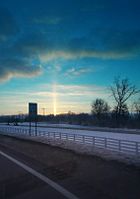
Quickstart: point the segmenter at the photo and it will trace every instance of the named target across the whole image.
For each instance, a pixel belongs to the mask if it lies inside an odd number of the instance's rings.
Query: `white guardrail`
[[[135,155],[140,157],[140,142],[124,140],[115,139],[111,138],[101,137],[95,136],[83,135],[70,133],[52,132],[40,131],[35,132],[35,130],[31,130],[29,133],[29,129],[22,128],[8,127],[0,127],[0,133],[3,134],[11,135],[15,136],[24,135],[32,137],[40,137],[44,136],[44,140],[46,138],[50,138],[55,140],[59,139],[57,140],[73,141],[73,142],[85,145],[89,145],[95,147],[106,149],[113,151],[119,152],[127,154]]]

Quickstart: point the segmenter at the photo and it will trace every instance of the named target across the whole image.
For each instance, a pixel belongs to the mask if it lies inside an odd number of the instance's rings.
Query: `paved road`
[[[32,168],[46,176],[80,198],[81,199],[136,199],[140,198],[140,168],[126,165],[115,161],[106,161],[102,159],[97,157],[77,154],[71,151],[54,147],[44,144],[36,143],[31,141],[27,141],[5,136],[0,136],[0,150]],[[66,198],[58,192],[34,176],[33,176],[14,163],[10,161],[6,158],[0,155],[0,199],[29,199],[36,198],[44,199]]]
[[[38,179],[22,168],[6,158],[5,156],[0,155],[0,198],[3,199],[13,198],[16,199],[30,199],[32,198],[37,199],[39,198],[44,199],[48,198],[52,199],[62,199],[66,198],[61,194],[50,186]]]

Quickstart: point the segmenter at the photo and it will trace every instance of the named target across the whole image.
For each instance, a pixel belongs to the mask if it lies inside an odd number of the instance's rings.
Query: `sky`
[[[109,90],[109,86],[112,85],[115,77],[128,78],[130,82],[140,88],[140,0],[72,0],[41,0],[37,1],[33,0],[1,0],[0,3],[0,115],[12,114],[27,113],[29,102],[35,102],[39,104],[39,113],[43,114],[43,108],[45,108],[47,114],[55,114],[64,113],[71,111],[76,113],[85,112],[90,113],[92,101],[99,97],[104,99],[113,106],[113,99]]]

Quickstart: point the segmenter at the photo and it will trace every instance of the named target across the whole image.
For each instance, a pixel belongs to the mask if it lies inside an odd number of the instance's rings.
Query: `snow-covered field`
[[[38,126],[46,128],[47,127],[59,128],[74,129],[78,129],[85,130],[94,131],[98,130],[96,131],[107,132],[112,132],[125,133],[129,133],[140,134],[140,129],[136,129],[120,128],[115,128],[105,127],[89,126],[77,125],[65,123],[54,123],[42,122],[38,122]],[[18,123],[20,127],[21,126],[29,126],[29,123],[27,122],[23,122],[25,123]],[[8,125],[5,123],[0,123],[0,125]],[[10,126],[14,125],[12,124],[14,123],[10,123]]]
[[[41,124],[42,127],[39,127],[38,125],[37,130],[40,131],[50,132],[62,133],[73,134],[84,135],[98,137],[109,138],[121,140],[125,140],[129,141],[140,142],[140,135],[136,134],[125,133],[109,132],[90,130],[82,129],[82,130],[77,128],[73,129],[68,129],[60,128],[60,125],[58,124],[53,125],[56,127],[59,125],[59,128],[51,128],[52,124],[51,123],[49,127],[46,127],[44,123],[44,127],[43,126],[43,124]],[[26,125],[28,126],[10,126],[11,129],[12,128],[18,128],[29,129],[28,123],[25,124],[25,123],[22,125]],[[0,125],[2,127],[9,127],[8,125]],[[82,127],[79,125],[73,125],[71,126],[78,127]],[[66,124],[67,127],[70,127],[71,125]],[[33,130],[36,128],[32,127],[32,131]],[[65,126],[66,125],[61,125],[61,127]]]
[[[140,165],[140,135],[116,133],[104,132],[100,132],[84,130],[67,129],[53,128],[48,128],[38,127],[38,136],[29,136],[29,127],[20,126],[16,126],[0,125],[0,129],[1,133],[6,132],[4,134],[9,135],[20,138],[20,139],[31,140],[47,144],[54,146],[58,146],[62,148],[69,149],[79,153],[99,156],[106,159],[117,160],[121,161],[129,164]],[[94,138],[95,143],[93,143],[93,139],[93,135],[95,139]],[[79,136],[75,136],[75,140],[73,135],[77,135]],[[5,131],[5,129],[8,129],[8,131]],[[83,136],[84,138],[86,140],[83,140]],[[31,129],[34,130],[34,128]],[[114,140],[115,137],[116,140]],[[3,129],[1,128],[4,127]],[[61,133],[61,138],[60,136]],[[100,138],[97,137],[102,137]],[[127,140],[125,141],[122,140]]]
[[[76,129],[89,130],[93,131],[92,130],[104,131],[102,132],[106,131],[105,132],[107,131],[110,132],[113,131],[111,132],[116,132],[120,133],[118,132],[129,133],[140,134],[140,129],[135,129],[121,128],[117,128],[101,127],[90,126],[76,125],[64,123],[57,123],[53,124],[55,123],[38,122],[38,126],[45,127],[63,128]],[[29,125],[27,122],[25,123],[19,123],[20,126]]]

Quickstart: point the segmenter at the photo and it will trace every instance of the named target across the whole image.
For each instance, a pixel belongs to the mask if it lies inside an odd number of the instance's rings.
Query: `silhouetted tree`
[[[120,115],[123,115],[124,116],[129,114],[129,110],[128,109],[127,104],[123,104],[120,111]],[[115,106],[113,112],[116,114],[118,114],[118,108],[119,107]]]
[[[140,99],[139,97],[138,101],[134,102],[134,110],[136,114],[137,119],[139,119],[140,121]]]
[[[106,103],[103,99],[97,98],[94,102],[93,100],[92,106],[92,110],[91,111],[92,115],[94,115],[97,119],[99,124],[100,122],[101,124],[101,120],[106,117],[109,112],[110,108],[107,102]]]
[[[125,112],[126,113],[128,109],[126,104],[127,100],[136,94],[140,92],[139,91],[136,87],[136,86],[131,84],[127,78],[121,80],[120,78],[116,78],[114,82],[114,85],[110,87],[111,93],[112,91],[113,98],[114,98],[116,102],[115,111],[116,115],[116,119],[118,124],[118,126],[121,122],[122,117],[125,116]]]

